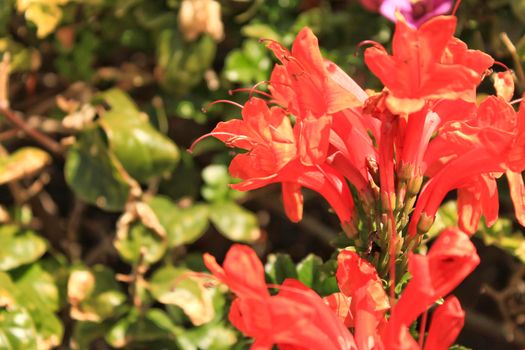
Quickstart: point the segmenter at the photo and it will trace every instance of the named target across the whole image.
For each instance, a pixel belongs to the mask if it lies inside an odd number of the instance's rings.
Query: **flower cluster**
[[[230,319],[244,334],[255,338],[254,348],[269,348],[273,343],[287,349],[421,349],[423,335],[416,344],[407,328],[435,302],[450,292],[480,261],[467,235],[475,232],[481,215],[490,226],[498,218],[498,195],[496,179],[506,174],[518,222],[525,226],[525,188],[521,172],[525,169],[525,105],[515,111],[511,101],[514,91],[511,71],[493,74],[496,95],[487,97],[478,104],[476,89],[494,63],[493,58],[480,51],[468,49],[466,44],[454,36],[457,19],[453,16],[437,16],[416,28],[398,14],[391,53],[375,42],[364,51],[364,60],[370,71],[385,85],[381,92],[366,92],[337,66],[321,56],[316,37],[308,27],[300,31],[290,51],[274,41],[265,41],[278,60],[269,79],[269,93],[253,90],[268,98],[251,97],[242,108],[242,118],[219,123],[210,134],[229,146],[245,150],[231,161],[230,173],[243,181],[231,186],[240,190],[251,190],[273,183],[281,184],[285,211],[292,221],[301,221],[303,205],[302,186],[321,194],[334,210],[352,243],[355,252],[344,250],[339,254],[337,277],[341,292],[325,299],[335,312],[329,312],[319,295],[294,281],[286,281],[275,296],[270,295],[265,284],[262,267],[251,251],[238,247],[232,249],[222,270],[210,256],[206,256],[207,266],[219,280],[227,284],[238,297],[233,304]],[[424,349],[445,349],[454,341],[463,322],[463,313],[456,298],[449,298],[435,311]],[[425,257],[413,254],[432,224],[438,209],[447,193],[457,189],[459,218],[458,228],[451,228],[442,233]],[[394,288],[401,272],[407,269],[412,277],[396,305]],[[390,299],[384,291],[390,287]]]
[[[397,304],[391,308],[385,291],[374,267],[354,252],[347,250],[340,251],[338,258],[337,281],[341,292],[322,298],[313,291],[294,279],[287,279],[278,287],[279,291],[275,296],[270,294],[264,280],[264,270],[254,251],[245,246],[235,245],[229,250],[222,269],[211,255],[205,253],[204,260],[206,265],[216,278],[227,285],[237,296],[232,305],[229,316],[230,321],[244,334],[255,339],[251,349],[271,349],[275,343],[281,349],[337,350],[394,349],[421,349],[409,332],[409,327],[416,318],[439,299],[450,293],[479,263],[479,258],[473,245],[466,234],[457,229],[449,229],[442,233],[426,256],[411,254],[409,258],[409,271],[413,277],[406,287]],[[434,311],[424,350],[448,349],[453,343],[463,325],[464,313],[456,297],[450,296]],[[385,317],[387,310],[391,311],[389,319]],[[347,327],[354,329],[352,334]]]

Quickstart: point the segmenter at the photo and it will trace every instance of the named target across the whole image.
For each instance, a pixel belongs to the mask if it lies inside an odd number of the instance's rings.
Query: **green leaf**
[[[204,288],[202,282],[195,279],[191,276],[192,271],[190,270],[166,266],[156,271],[152,277],[149,285],[151,292],[155,299],[164,304],[175,305],[183,309],[184,313],[189,317],[193,324],[198,326],[211,321],[215,315],[212,301],[213,301],[214,290],[208,288]]]
[[[41,64],[41,59],[39,51],[35,49],[29,48],[23,46],[17,42],[7,37],[0,37],[0,53],[10,52],[11,56],[10,64],[9,66],[12,73],[16,72],[27,71],[35,71],[39,69]]]
[[[326,296],[334,293],[339,292],[339,288],[337,280],[335,276],[331,276],[333,277],[328,277],[322,281],[319,291],[319,295]]]
[[[74,344],[74,349],[83,350],[90,350],[94,348],[91,345],[92,342],[97,339],[103,338],[107,331],[113,325],[114,321],[95,322],[83,321],[77,321],[74,325],[73,333],[72,338],[72,344]]]
[[[206,167],[202,170],[202,177],[205,183],[201,190],[202,195],[208,202],[231,201],[244,195],[244,193],[230,188],[229,184],[235,181],[229,174],[227,166],[223,164],[213,164]]]
[[[228,238],[234,241],[238,241],[249,242],[257,240],[260,236],[260,228],[259,228],[256,216],[252,213],[233,202],[218,202],[210,205],[210,219],[219,232]]]
[[[22,267],[12,272],[12,277],[17,288],[18,293],[18,297],[17,297],[24,306],[31,310],[34,309],[47,309],[51,311],[57,311],[59,307],[59,292],[54,279],[53,275],[44,269],[40,263],[36,263]]]
[[[68,152],[64,169],[66,181],[75,194],[87,202],[108,211],[122,211],[129,195],[129,186],[119,169],[120,164],[109,151],[103,139],[99,129],[94,129],[82,133],[76,143],[72,146]]]
[[[184,333],[184,339],[193,346],[180,346],[184,350],[200,349],[213,350],[227,350],[232,349],[232,347],[237,341],[237,337],[234,330],[221,324],[212,323],[189,330]]]
[[[0,271],[5,271],[13,269],[22,265],[30,263],[35,261],[45,253],[47,248],[47,244],[45,240],[31,230],[22,229],[15,225],[5,225],[0,227],[0,245],[3,249],[0,249]]]
[[[176,94],[182,94],[186,93],[193,87],[202,81],[204,73],[211,65],[215,56],[217,46],[213,39],[207,35],[203,35],[196,41],[189,43],[184,41],[178,30],[166,29],[159,33],[157,51],[157,70],[159,74],[162,86],[167,90]]]
[[[140,348],[163,349],[177,349],[176,344],[175,332],[178,331],[177,327],[173,324],[165,312],[159,309],[150,309],[143,316],[138,313],[136,309],[131,309],[129,313],[118,321],[110,328],[105,337],[106,341],[112,346],[116,348]],[[163,346],[158,346],[160,341]]]
[[[150,123],[146,114],[141,114],[130,98],[123,92],[117,89],[111,89],[99,95],[112,108],[105,112],[100,120],[100,124],[108,136],[110,148],[130,175],[139,181],[144,183],[151,179],[171,172],[175,167],[179,158],[179,151],[173,142],[154,128]]]
[[[137,263],[141,258],[142,250],[144,253],[144,263],[151,264],[158,262],[165,254],[167,247],[166,239],[147,227],[140,223],[133,223],[126,232],[117,235],[114,244],[122,259],[127,262],[133,264]]]
[[[298,275],[294,264],[291,258],[288,254],[270,254],[267,259],[267,263],[265,265],[265,271],[267,275],[270,279],[272,283],[277,284],[282,284],[284,280],[288,278],[292,278],[297,279]]]
[[[271,27],[267,24],[261,23],[252,23],[254,24],[249,24],[242,27],[241,32],[243,35],[257,40],[262,39],[270,39],[279,42],[283,41],[282,40],[279,34]]]
[[[197,204],[187,208],[180,208],[167,197],[157,196],[152,198],[148,204],[156,215],[160,223],[166,231],[169,247],[174,247],[193,242],[202,236],[206,231],[208,227],[208,217],[209,213],[208,206],[203,204]]]
[[[297,266],[297,272],[299,281],[309,287],[313,289],[317,289],[317,286],[320,281],[321,269],[323,264],[322,259],[318,257],[313,254],[310,254],[300,262]]]
[[[31,317],[27,310],[17,305],[12,305],[7,308],[0,308],[0,350],[11,350],[15,349],[34,350],[38,349],[36,339],[37,339],[35,326]]]
[[[25,147],[18,150],[7,157],[0,157],[0,184],[2,184],[15,180],[33,175],[37,173],[48,164],[51,162],[51,158],[48,153],[40,149],[33,147]]]
[[[73,319],[83,321],[100,322],[110,317],[115,317],[122,313],[125,309],[124,304],[126,300],[126,295],[120,291],[120,286],[115,279],[114,273],[107,268],[101,265],[96,265],[90,269],[83,267],[75,268],[71,273],[68,283],[68,299],[71,305],[70,313]]]
[[[511,0],[510,4],[513,12],[516,17],[523,23],[525,23],[525,1],[521,0]]]
[[[236,49],[231,51],[226,58],[223,73],[227,80],[233,82],[248,84],[265,80],[270,73],[271,61],[268,56],[268,51],[256,40],[250,39],[244,41],[242,49]]]
[[[61,343],[64,330],[61,322],[55,314],[59,307],[59,292],[53,276],[48,272],[39,263],[35,263],[29,266],[20,268],[12,272],[16,287],[16,298],[19,304],[26,308],[34,322],[37,334],[38,349],[50,349],[57,346]]]

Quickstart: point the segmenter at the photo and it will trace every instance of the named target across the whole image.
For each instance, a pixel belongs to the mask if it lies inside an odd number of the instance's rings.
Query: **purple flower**
[[[384,0],[379,8],[379,12],[384,16],[392,21],[396,21],[396,11],[400,12],[406,20],[408,24],[413,27],[417,28],[429,19],[436,16],[448,13],[451,10],[454,0]]]

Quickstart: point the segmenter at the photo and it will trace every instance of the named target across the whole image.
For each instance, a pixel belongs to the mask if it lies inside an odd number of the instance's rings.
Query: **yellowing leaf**
[[[153,276],[150,283],[150,289],[155,299],[164,304],[168,304],[175,305],[181,308],[190,319],[194,325],[198,326],[209,322],[214,318],[215,314],[212,301],[214,292],[212,289],[208,289],[204,287],[202,282],[194,278],[189,274],[192,271],[168,266],[157,271]]]
[[[0,185],[15,180],[33,175],[39,171],[49,163],[51,162],[51,158],[48,153],[40,149],[31,147],[25,147],[15,152],[11,155],[5,158],[0,158]]]
[[[25,18],[35,24],[37,28],[37,35],[39,38],[43,38],[52,33],[59,23],[62,17],[62,12],[60,5],[66,4],[69,0],[18,0],[17,5],[18,12],[24,12]]]

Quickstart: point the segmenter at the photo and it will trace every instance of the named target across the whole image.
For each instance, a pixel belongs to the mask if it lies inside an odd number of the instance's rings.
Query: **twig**
[[[16,129],[10,129],[0,133],[0,143],[16,138],[20,137],[20,136],[24,135],[23,131]]]
[[[6,52],[3,56],[2,62],[0,64],[0,106],[5,108],[9,108],[9,99],[8,95],[9,87],[9,72],[10,54]]]
[[[23,131],[29,136],[53,153],[58,156],[62,156],[63,150],[60,144],[51,138],[44,134],[34,129],[27,125],[25,121],[16,113],[8,108],[0,106],[0,114],[6,117],[7,120]]]
[[[512,57],[518,79],[518,84],[522,90],[525,83],[525,74],[519,57],[517,53],[517,49],[516,48],[506,33],[500,33],[500,38]]]
[[[66,247],[64,247],[69,253],[71,261],[75,262],[79,260],[81,256],[81,247],[77,240],[78,232],[82,221],[82,217],[86,207],[85,203],[77,199],[75,199],[74,205],[67,223],[66,230]]]

